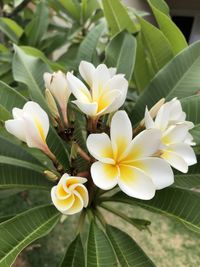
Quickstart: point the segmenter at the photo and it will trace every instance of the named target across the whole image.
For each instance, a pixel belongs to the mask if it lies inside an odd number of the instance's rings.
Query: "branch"
[[[31,0],[25,0],[15,8],[7,17],[11,18],[18,14],[20,11],[24,9]]]

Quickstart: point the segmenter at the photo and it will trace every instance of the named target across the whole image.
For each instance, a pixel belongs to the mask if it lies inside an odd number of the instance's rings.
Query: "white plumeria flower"
[[[69,175],[65,173],[61,178],[58,184],[52,188],[51,193],[51,195],[52,201],[56,208],[62,213],[67,215],[71,215],[79,212],[85,207],[87,207],[88,203],[88,193],[87,188],[83,185],[87,180],[86,178],[70,176]]]
[[[88,89],[82,81],[77,78],[71,73],[67,72],[67,78],[69,85],[70,89],[74,95],[76,99],[74,102],[79,108],[82,112],[89,116],[94,117],[98,117],[104,114],[110,113],[117,110],[122,106],[125,101],[127,93],[128,87],[128,81],[125,79],[123,74],[115,74],[117,69],[111,68],[107,68],[106,64],[101,64],[96,68],[90,63],[85,61],[81,61],[79,68],[79,72],[85,81],[88,85],[90,90]]]
[[[194,126],[192,122],[186,121],[186,116],[185,112],[183,112],[180,101],[176,99],[174,99],[161,106],[154,120],[152,118],[147,108],[146,109],[144,121],[147,129],[159,129],[162,134],[160,150],[160,157],[164,159],[172,166],[176,169],[184,173],[188,172],[188,167],[196,163],[197,162],[196,157],[191,145],[195,145],[193,138],[189,131]]]
[[[40,149],[52,158],[55,157],[49,149],[46,142],[46,138],[49,130],[49,119],[46,112],[36,103],[31,100],[24,105],[23,109],[13,108],[12,113],[14,119],[8,120],[5,123],[5,127],[8,132],[15,136],[22,141],[26,143],[30,147],[34,147]]]
[[[118,184],[123,192],[130,196],[141,199],[152,199],[156,190],[164,188],[170,185],[174,182],[174,178],[172,170],[169,164],[163,160],[152,156],[156,153],[160,145],[161,134],[159,130],[153,129],[144,131],[139,134],[132,140],[132,125],[125,111],[117,111],[113,117],[111,123],[111,128],[110,132],[111,138],[105,133],[88,135],[87,144],[88,149],[92,156],[98,160],[98,161],[92,164],[91,169],[91,173],[94,183],[100,188],[104,190],[110,190]]]
[[[44,75],[43,76],[46,88],[50,90],[51,94],[53,95],[57,102],[60,107],[62,113],[63,119],[66,125],[68,124],[67,113],[67,105],[71,92],[69,89],[65,74],[63,72],[59,71],[57,72],[52,73],[54,74],[48,73],[44,73]]]

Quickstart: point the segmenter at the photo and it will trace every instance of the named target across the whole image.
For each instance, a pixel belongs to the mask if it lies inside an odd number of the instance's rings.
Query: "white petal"
[[[124,111],[120,111],[116,112],[112,119],[111,124],[111,140],[115,157],[119,158],[123,153],[126,149],[127,147],[130,143],[132,139],[132,126],[129,118],[126,112]]]
[[[96,102],[92,103],[86,103],[76,100],[75,101],[71,101],[75,104],[76,104],[79,109],[84,113],[89,116],[96,116],[97,112],[98,106]]]
[[[117,70],[116,68],[112,67],[109,68],[110,78],[111,78],[116,74]]]
[[[155,124],[149,112],[147,107],[146,107],[144,120],[145,126],[147,129],[154,128],[155,128]]]
[[[75,77],[72,73],[68,72],[67,75],[67,79],[69,86],[69,87],[73,94],[76,98],[78,101],[86,103],[90,103],[92,99],[89,91],[82,81]]]
[[[161,107],[158,112],[155,120],[155,124],[156,128],[162,130],[160,131],[164,131],[165,130],[167,126],[169,121],[169,117],[170,109],[168,107],[168,103],[166,103],[162,106]]]
[[[117,184],[117,179],[119,175],[118,169],[116,166],[99,162],[96,162],[92,164],[91,169],[91,174],[94,184],[98,187],[104,190],[108,190],[114,188]]]
[[[114,164],[115,162],[113,159],[113,154],[112,147],[110,139],[107,134],[103,133],[99,134],[90,134],[87,139],[87,147],[91,155],[96,159],[102,162],[110,164]]]
[[[192,133],[191,135],[188,131],[188,135],[187,133],[185,140],[184,139],[184,143],[190,145],[191,146],[195,146],[196,144],[194,141],[194,139],[192,135]]]
[[[57,189],[57,186],[54,186],[51,190],[51,198],[54,205],[59,211],[63,213],[70,209],[73,205],[75,200],[74,195],[70,195],[68,198],[64,199],[60,199],[58,198],[56,193]]]
[[[81,61],[79,67],[79,71],[84,80],[86,81],[89,86],[92,86],[94,71],[95,71],[95,67],[90,63],[86,61]]]
[[[23,117],[23,110],[15,107],[15,108],[12,109],[12,114],[14,119],[18,119]]]
[[[69,215],[75,214],[79,212],[83,209],[84,205],[83,201],[81,197],[78,192],[74,192],[74,197],[75,199],[73,204],[70,208],[63,212],[64,214]]]
[[[168,150],[169,150],[174,152],[184,159],[184,160],[188,165],[189,166],[196,164],[197,162],[196,156],[193,149],[188,145],[183,143],[177,143],[175,144],[174,144],[170,146],[168,146]]]
[[[47,135],[49,130],[49,119],[47,114],[36,102],[30,101],[24,105],[23,110],[24,114],[28,115],[28,116],[32,117],[36,124],[38,123],[38,127],[42,127],[42,131],[44,132],[44,137],[46,138]]]
[[[84,207],[87,207],[88,206],[89,198],[87,189],[84,185],[80,184],[78,184],[75,188],[75,189],[79,194],[81,197],[82,198]]]
[[[169,150],[165,150],[161,156],[164,160],[165,160],[174,168],[184,173],[187,173],[188,171],[188,165],[182,157],[176,153]]]
[[[123,156],[123,162],[130,162],[134,160],[142,158],[151,156],[159,150],[161,139],[161,131],[157,129],[147,129],[149,130],[145,130],[137,135],[132,141],[131,143],[125,152]]]
[[[147,176],[151,177],[152,180],[157,190],[158,189],[162,189],[169,186],[174,183],[174,177],[173,172],[170,166],[165,160],[157,158],[144,158],[144,159],[132,162],[132,164],[131,165],[136,167],[146,173]]]
[[[170,107],[170,112],[169,117],[170,121],[175,121],[173,122],[180,121],[184,121],[186,118],[186,116],[185,112],[183,112],[181,104],[179,100],[175,99],[174,99],[169,102],[171,104]]]
[[[121,103],[121,97],[122,95],[120,91],[118,90],[109,91],[103,94],[98,100],[98,105],[97,116],[100,115],[109,113],[116,110],[119,107],[120,103],[118,105],[119,99]]]
[[[113,91],[117,90],[121,92],[121,102],[119,104],[118,108],[122,106],[124,103],[127,95],[128,87],[128,81],[123,77],[125,76],[121,74],[117,74],[112,78],[105,84],[105,89],[103,90],[113,90]]]
[[[139,198],[139,199],[148,200],[153,198],[155,194],[155,187],[150,177],[149,177],[143,172],[136,168],[128,166],[123,165],[125,166],[120,165],[120,178],[119,176],[118,182],[119,186],[124,193],[132,197]]]
[[[163,134],[162,138],[162,142],[166,145],[182,142],[184,142],[185,139],[188,133],[188,129],[187,125],[183,124],[177,124],[179,125],[170,126]]]
[[[7,131],[11,134],[15,136],[22,141],[26,142],[26,138],[25,129],[24,120],[20,119],[15,119],[13,120],[9,120],[5,121],[5,127]]]

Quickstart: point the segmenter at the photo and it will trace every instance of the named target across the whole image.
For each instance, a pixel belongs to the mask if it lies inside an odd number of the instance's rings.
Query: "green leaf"
[[[12,42],[17,43],[19,39],[23,32],[23,29],[14,21],[8,18],[5,18],[1,17],[0,20],[0,29]]]
[[[148,61],[149,60],[145,52],[145,47],[142,39],[141,32],[136,36],[137,43],[136,58],[136,59],[134,71],[133,75],[136,85],[137,90],[139,91],[143,91],[153,76],[154,74],[154,72]]]
[[[4,107],[10,112],[11,112],[14,107],[17,107],[22,108],[25,103],[26,103],[27,99],[21,95],[15,90],[6,84],[4,82],[0,81],[0,104]]]
[[[133,123],[136,123],[143,119],[146,105],[150,108],[158,101],[162,98],[166,98],[166,100],[170,100],[175,97],[182,98],[194,95],[199,92],[200,84],[200,42],[197,42],[192,45],[183,51],[173,59],[165,66],[158,73],[152,80],[149,85],[139,98],[136,104],[131,113],[131,119]]]
[[[61,11],[65,11],[67,14],[68,15],[74,19],[78,21],[80,20],[81,8],[77,0],[58,0],[58,3],[62,6],[60,7],[64,7],[64,10]]]
[[[114,37],[111,41],[106,48],[105,53],[105,64],[111,67],[116,67],[118,71],[116,72],[125,74],[126,79],[129,80],[131,79],[135,63],[136,52],[136,48],[137,44],[135,38],[129,33],[125,31],[123,31]]]
[[[27,161],[21,160],[14,158],[6,156],[0,156],[0,189],[21,188],[28,189],[32,189],[49,190],[52,186],[52,182],[48,181],[44,173],[45,168]]]
[[[33,18],[27,26],[26,25],[25,32],[27,36],[28,42],[31,46],[37,46],[41,41],[41,40],[44,36],[47,30],[49,21],[48,20],[49,13],[46,5],[43,1],[36,5],[36,11],[33,17]]]
[[[88,240],[87,247],[87,267],[115,267],[117,266],[117,262],[112,248],[109,241],[103,231],[99,228],[93,223],[91,223],[90,227]]]
[[[164,1],[166,0],[150,0],[151,5],[152,5],[166,15],[169,16],[169,12],[170,12],[169,8],[166,2]]]
[[[175,176],[175,182],[173,185],[173,186],[181,188],[191,189],[195,188],[200,187],[200,168],[199,164],[195,164],[195,165],[189,167],[189,172],[186,174],[184,174],[177,172]],[[197,158],[197,162],[200,162],[200,156],[198,157]]]
[[[101,36],[105,28],[105,24],[103,23],[100,24],[92,28],[93,29],[89,32],[80,45],[78,52],[77,59],[77,64],[79,64],[81,60],[86,60],[92,62],[94,55],[96,52],[96,50],[99,39]]]
[[[191,228],[195,229],[196,232],[200,233],[200,212],[199,214],[200,206],[200,194],[192,191],[180,188],[169,187],[167,188],[156,192],[156,194],[152,200],[147,201],[131,198],[121,192],[118,193],[112,197],[111,197],[110,201],[119,202],[128,204],[133,205],[138,205],[151,211],[158,212],[171,217],[178,220],[183,223],[190,226]]]
[[[197,125],[199,126],[195,126],[191,131],[190,129],[190,132],[192,135],[194,139],[194,142],[197,143],[195,144],[199,146],[200,144],[200,125]]]
[[[69,171],[70,167],[69,153],[66,146],[65,145],[63,141],[58,135],[54,128],[52,127],[50,127],[49,132],[47,136],[47,142],[48,146],[53,153],[56,157],[59,163],[63,166],[66,171]]]
[[[85,260],[83,247],[80,236],[79,234],[75,239],[69,246],[64,257],[60,266],[61,267],[85,267]]]
[[[135,266],[142,267],[146,267],[155,266],[153,263],[144,252],[132,238],[127,234],[116,228],[112,226],[107,226],[106,232],[111,242],[114,249],[119,262],[123,267],[137,267]]]
[[[104,14],[107,21],[108,25],[110,29],[111,35],[114,35],[126,29],[128,31],[132,33],[137,32],[138,30],[135,24],[128,14],[128,12],[125,7],[121,2],[120,0],[114,0],[116,1],[108,0],[102,0]]]
[[[82,21],[86,21],[86,20],[91,18],[91,17],[95,11],[96,10],[100,8],[99,2],[96,0],[82,0],[81,6],[82,20]]]
[[[199,117],[200,111],[200,94],[196,95],[181,99],[181,102],[183,110],[185,111],[187,116],[187,120],[192,121],[195,125],[200,124],[200,115]]]
[[[179,53],[181,51],[188,46],[188,45],[184,36],[179,29],[171,19],[167,15],[157,8],[159,6],[155,6],[154,4],[155,0],[154,1],[150,0],[148,0],[148,2],[152,10],[158,24],[161,30],[170,43],[172,48],[175,55]]]
[[[29,153],[21,146],[17,145],[12,142],[1,136],[0,137],[0,155],[17,159],[22,160],[35,164],[42,166],[40,162],[41,161],[39,161]]]
[[[54,227],[58,221],[59,217],[59,213],[54,207],[50,205],[42,206],[24,212],[7,221],[0,224],[0,266],[10,267],[16,258],[19,253],[27,246],[34,241],[48,234]]]
[[[26,84],[29,90],[30,95],[32,99],[33,100],[37,102],[48,112],[48,108],[43,95],[44,89],[44,85],[43,76],[44,72],[49,72],[51,71],[49,67],[47,65],[37,58],[26,54],[20,47],[15,46],[15,54],[13,60],[13,74],[16,81]]]
[[[0,103],[0,121],[5,121],[9,119],[10,119],[10,114]]]
[[[173,58],[173,53],[172,48],[169,42],[162,32],[150,23],[148,22],[144,19],[140,17],[138,17],[141,27],[141,32],[142,38],[144,45],[147,50],[148,56],[150,57],[152,66],[153,67],[154,73],[158,72],[169,60]]]

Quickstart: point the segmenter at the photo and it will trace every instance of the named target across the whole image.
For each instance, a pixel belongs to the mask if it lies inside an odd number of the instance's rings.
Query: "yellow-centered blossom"
[[[67,72],[67,78],[69,85],[69,87],[76,99],[73,103],[77,105],[82,112],[91,117],[98,117],[104,114],[110,113],[120,108],[123,104],[126,98],[128,86],[128,83],[123,74],[116,74],[116,69],[112,68],[107,68],[106,64],[99,64],[96,69],[91,63],[85,61],[81,61],[79,68],[79,72],[87,84],[89,88],[87,88],[85,84],[71,73]]]
[[[160,146],[160,142],[161,134],[159,130],[153,129],[144,131],[139,134],[132,140],[132,125],[125,111],[117,111],[113,117],[111,122],[110,137],[105,133],[88,135],[87,146],[90,153],[98,161],[92,164],[91,169],[92,178],[95,184],[101,189],[108,190],[114,187],[118,184],[123,192],[130,196],[141,199],[150,199],[154,196],[156,189],[161,189],[170,185],[173,183],[174,179],[173,173],[168,163],[161,159],[153,156],[158,150]]]
[[[86,178],[70,176],[69,175],[65,173],[61,178],[58,184],[52,188],[51,193],[51,195],[52,201],[56,208],[62,213],[67,215],[71,215],[79,212],[85,207],[87,207],[88,203],[88,193],[87,188],[83,185],[87,180]]]

